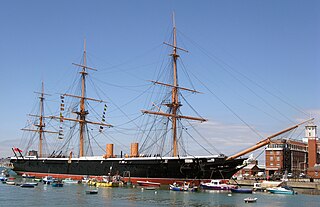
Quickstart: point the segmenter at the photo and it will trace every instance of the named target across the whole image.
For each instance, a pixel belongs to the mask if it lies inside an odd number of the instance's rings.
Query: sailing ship
[[[180,139],[177,125],[179,121],[183,119],[204,122],[207,120],[201,117],[186,116],[179,114],[181,105],[179,97],[179,91],[186,91],[197,93],[195,90],[179,86],[178,79],[177,61],[179,57],[178,51],[187,51],[177,46],[176,31],[176,27],[174,22],[173,27],[173,44],[164,43],[172,48],[172,55],[171,53],[172,65],[173,83],[165,83],[157,81],[153,81],[154,84],[166,87],[170,89],[171,98],[170,102],[162,103],[168,110],[169,112],[144,110],[142,112],[151,116],[160,116],[166,118],[171,125],[172,133],[172,154],[168,155],[156,154],[153,156],[144,156],[139,154],[139,147],[138,143],[132,143],[130,155],[115,156],[113,153],[113,144],[108,144],[106,148],[106,154],[99,156],[87,156],[85,152],[86,137],[85,136],[87,124],[100,125],[101,128],[112,126],[103,122],[94,122],[87,119],[89,113],[85,103],[89,101],[103,102],[86,96],[86,77],[89,71],[96,70],[87,66],[86,59],[86,44],[84,44],[83,60],[83,64],[73,64],[83,69],[80,71],[81,79],[81,95],[67,94],[63,94],[61,98],[62,102],[61,107],[64,107],[63,97],[71,97],[79,100],[79,104],[78,111],[73,112],[77,115],[77,118],[70,118],[62,115],[45,117],[43,113],[44,89],[40,94],[40,114],[34,116],[40,120],[36,130],[25,129],[39,134],[39,148],[37,153],[27,155],[22,155],[20,148],[12,148],[14,155],[10,160],[13,165],[13,170],[19,174],[27,174],[37,176],[35,177],[52,176],[58,178],[72,178],[78,180],[85,176],[102,176],[108,174],[111,176],[117,175],[122,176],[124,180],[134,182],[141,181],[158,182],[162,184],[171,184],[176,180],[180,180],[204,182],[213,179],[228,179],[246,165],[246,158],[240,157],[245,154],[269,143],[270,139],[280,134],[296,128],[302,123],[289,128],[281,132],[269,137],[248,150],[242,152],[233,156],[228,157],[222,154],[204,156],[184,155],[180,154],[178,140]],[[72,153],[62,156],[61,154],[48,156],[44,156],[42,142],[44,133],[58,133],[60,138],[62,131],[57,132],[45,130],[44,118],[55,119],[61,122],[70,121],[79,124],[79,157],[74,157]]]

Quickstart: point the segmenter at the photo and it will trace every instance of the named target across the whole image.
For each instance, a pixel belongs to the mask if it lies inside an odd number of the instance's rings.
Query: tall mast
[[[86,115],[89,113],[85,111],[85,95],[86,89],[85,82],[85,78],[87,74],[86,69],[86,40],[84,40],[84,44],[83,61],[83,65],[81,73],[80,71],[81,77],[81,91],[80,106],[80,110],[79,114],[81,122],[79,123],[80,125],[80,130],[79,137],[80,135],[79,151],[80,149],[79,155],[81,158],[84,154],[84,139]]]
[[[99,102],[103,102],[105,101],[86,97],[86,76],[88,75],[87,70],[91,70],[98,71],[95,69],[87,66],[86,47],[86,40],[84,40],[83,62],[83,64],[81,64],[71,63],[74,65],[82,68],[82,71],[80,72],[81,76],[81,95],[63,94],[63,96],[68,96],[74,98],[79,98],[80,102],[80,109],[78,112],[74,112],[78,115],[78,118],[76,119],[60,116],[61,117],[55,116],[50,116],[50,118],[52,118],[69,121],[78,122],[79,124],[79,157],[85,156],[84,144],[85,142],[85,128],[87,123],[91,124],[103,126],[112,127],[112,125],[100,122],[95,122],[87,120],[86,118],[89,113],[86,109],[85,106],[85,101],[87,100]]]
[[[39,156],[42,157],[43,155],[42,149],[43,139],[43,133],[44,135],[43,129],[44,125],[43,123],[44,107],[43,108],[44,104],[44,84],[42,81],[42,89],[41,94],[39,98],[40,98],[40,110],[39,115],[40,113],[39,122],[39,126],[38,124],[39,130]]]
[[[38,155],[40,157],[44,157],[43,151],[43,147],[44,133],[48,133],[57,134],[58,132],[44,130],[45,126],[44,117],[45,119],[44,112],[44,105],[45,95],[50,95],[44,93],[44,84],[42,81],[42,87],[41,92],[34,92],[41,95],[39,97],[40,100],[39,113],[40,114],[36,115],[29,114],[29,116],[38,117],[39,119],[39,124],[35,124],[36,127],[38,127],[38,129],[23,129],[21,130],[28,131],[36,132],[39,134]]]
[[[173,53],[171,54],[173,59],[173,79],[172,96],[172,112],[173,116],[172,120],[173,138],[173,155],[174,157],[178,156],[178,152],[177,135],[177,118],[176,118],[178,107],[179,109],[178,91],[177,69],[177,58],[179,57],[177,54],[177,46],[176,33],[176,29],[174,15],[173,13]]]
[[[186,119],[199,121],[203,122],[207,120],[206,119],[195,117],[187,116],[183,116],[178,114],[178,110],[181,105],[179,102],[179,90],[183,90],[192,92],[196,93],[200,93],[198,91],[189,89],[183,87],[179,87],[178,83],[177,64],[177,60],[179,57],[178,53],[177,55],[177,50],[181,50],[185,52],[189,52],[187,50],[177,47],[176,27],[174,13],[173,14],[173,44],[165,43],[164,41],[164,45],[165,44],[172,47],[173,51],[171,55],[173,60],[173,85],[169,84],[163,83],[156,81],[152,81],[153,83],[169,87],[171,87],[172,93],[171,103],[165,104],[167,107],[171,108],[171,113],[156,112],[152,111],[142,110],[143,113],[145,113],[163,116],[170,118],[171,118],[172,122],[172,127],[173,149],[173,156],[176,157],[180,154],[178,154],[177,123],[178,119]]]

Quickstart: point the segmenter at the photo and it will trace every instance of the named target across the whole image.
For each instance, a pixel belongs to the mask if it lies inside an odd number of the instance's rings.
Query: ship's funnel
[[[130,157],[138,157],[138,143],[131,143],[131,152]]]
[[[106,153],[105,157],[108,158],[113,157],[113,144],[107,144],[106,147]]]

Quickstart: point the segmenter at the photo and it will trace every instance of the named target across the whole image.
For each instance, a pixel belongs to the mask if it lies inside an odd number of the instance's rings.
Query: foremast
[[[179,87],[178,80],[177,61],[179,57],[178,53],[177,55],[177,50],[181,50],[187,52],[189,52],[187,50],[177,47],[176,27],[175,23],[174,14],[173,15],[173,44],[170,44],[165,42],[163,43],[173,48],[173,50],[172,54],[169,54],[172,56],[173,66],[173,84],[169,84],[163,83],[156,81],[152,81],[153,83],[166,86],[171,87],[172,92],[171,103],[165,104],[164,105],[170,108],[170,113],[157,112],[153,111],[142,110],[143,113],[146,113],[156,115],[164,116],[170,118],[171,118],[172,124],[172,128],[173,150],[173,156],[175,157],[179,156],[178,151],[177,125],[177,121],[180,119],[184,119],[195,120],[203,122],[207,120],[205,119],[196,117],[184,116],[178,114],[179,109],[181,105],[179,101],[179,90],[185,90],[193,92],[198,93],[198,92],[194,90],[181,87]]]
[[[39,124],[35,124],[36,128],[37,127],[39,128],[35,130],[33,129],[23,129],[21,130],[28,131],[37,132],[39,135],[39,140],[38,149],[39,153],[38,155],[39,157],[43,157],[43,147],[44,133],[50,133],[57,134],[58,132],[44,130],[45,126],[44,117],[45,119],[44,112],[44,105],[45,95],[50,95],[44,93],[44,83],[42,82],[41,92],[36,92],[34,93],[40,94],[39,99],[40,99],[39,110],[39,114],[37,115],[29,114],[30,116],[34,116],[39,118]]]
[[[88,73],[86,71],[87,66],[86,55],[86,41],[84,41],[83,63],[82,70],[80,73],[81,75],[81,90],[80,107],[80,111],[78,112],[79,118],[82,121],[80,122],[79,123],[80,127],[79,138],[80,139],[79,144],[79,155],[80,157],[84,155],[84,135],[85,131],[86,117],[88,113],[85,109],[85,105],[86,89],[85,81],[86,79],[86,75],[88,75]]]

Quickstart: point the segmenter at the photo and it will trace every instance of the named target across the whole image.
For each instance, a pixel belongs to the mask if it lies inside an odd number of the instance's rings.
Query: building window
[[[280,163],[275,164],[278,166],[280,166]]]
[[[271,156],[273,153],[273,151],[270,151]]]
[[[270,163],[270,166],[273,166],[273,163]]]
[[[270,160],[271,161],[273,161],[273,157],[271,155]]]
[[[280,153],[280,151],[277,151],[276,154],[279,155]]]

